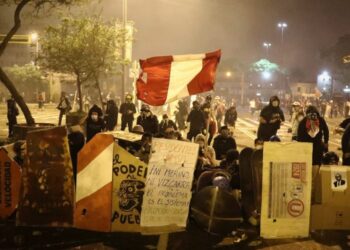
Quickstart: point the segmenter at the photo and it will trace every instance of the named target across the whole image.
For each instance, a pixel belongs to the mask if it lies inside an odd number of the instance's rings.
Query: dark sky
[[[323,70],[323,66],[319,58],[320,49],[330,47],[336,42],[338,37],[350,32],[350,0],[128,0],[128,17],[135,21],[137,31],[133,55],[135,59],[159,55],[197,53],[211,51],[221,47],[223,54],[223,58],[234,58],[248,64],[265,56],[265,52],[262,43],[267,40],[273,44],[270,50],[270,59],[279,63],[281,56],[281,33],[277,26],[278,21],[287,21],[288,27],[285,31],[284,49],[286,66],[290,69],[297,68],[303,69],[306,74],[305,81],[313,81],[317,72]],[[94,3],[89,7],[91,11],[96,13],[101,12],[107,19],[114,18],[121,18],[122,0],[101,0],[101,3]],[[10,12],[2,7],[0,18],[0,32],[6,31],[6,25],[12,17],[4,15]],[[42,21],[31,20],[22,30],[38,29],[48,21]]]

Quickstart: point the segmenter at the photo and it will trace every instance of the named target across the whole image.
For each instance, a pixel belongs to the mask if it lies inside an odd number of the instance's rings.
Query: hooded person
[[[280,128],[281,122],[285,121],[284,115],[283,112],[280,107],[280,101],[278,97],[276,96],[272,96],[268,105],[263,108],[260,113],[260,121],[257,134],[258,134],[258,138],[264,141],[269,141],[269,140],[272,136],[276,135],[279,128]]]
[[[93,137],[95,135],[98,133],[102,132],[104,128],[104,123],[102,109],[96,105],[93,105],[90,109],[88,115],[86,125],[86,142],[90,141]]]
[[[106,111],[105,118],[106,129],[109,131],[113,131],[117,124],[118,118],[118,108],[114,100],[108,100],[107,103],[107,107]]]
[[[200,108],[200,105],[198,101],[193,101],[193,107],[187,118],[187,122],[190,123],[189,131],[187,135],[187,139],[190,141],[203,131],[206,127],[206,122],[205,117],[203,112]]]
[[[321,117],[316,107],[312,106],[309,106],[306,111],[306,116],[300,123],[298,128],[297,141],[302,142],[311,142],[313,145],[313,154],[312,165],[320,165],[322,161],[323,153],[328,151],[329,132],[328,127],[325,120]]]
[[[300,102],[295,101],[292,105],[292,110],[291,123],[291,127],[290,131],[292,134],[292,140],[296,140],[297,138],[297,134],[300,121],[305,117],[304,113],[300,103]]]

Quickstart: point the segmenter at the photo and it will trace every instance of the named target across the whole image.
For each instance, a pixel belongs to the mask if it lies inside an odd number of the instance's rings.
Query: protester
[[[107,107],[105,115],[105,118],[106,130],[111,131],[113,131],[117,125],[118,117],[118,108],[114,100],[108,100],[107,103]]]
[[[125,102],[121,104],[119,112],[122,114],[121,119],[121,130],[124,131],[127,125],[130,133],[132,130],[134,118],[134,114],[136,113],[136,108],[134,103],[132,103],[132,99],[133,99],[132,95],[128,94],[125,97]]]
[[[211,146],[207,145],[206,139],[204,135],[202,134],[198,134],[195,138],[195,143],[199,144],[199,154],[198,156],[201,161],[202,161],[203,165],[204,166],[209,168],[216,167],[218,164],[216,160],[216,156],[215,151]]]
[[[44,93],[40,92],[38,94],[38,100],[37,98],[38,104],[39,111],[40,110],[42,110],[44,106],[44,99],[43,94]]]
[[[298,130],[298,136],[297,140],[300,142],[309,142],[313,143],[313,150],[312,165],[320,165],[322,161],[322,157],[324,152],[328,151],[328,147],[329,133],[328,127],[324,119],[320,115],[316,107],[314,106],[309,106],[306,111],[306,117],[300,122]]]
[[[265,106],[262,110],[260,114],[260,121],[258,130],[257,135],[258,133],[258,138],[263,140],[264,141],[269,141],[269,140],[272,136],[277,134],[277,132],[280,127],[281,123],[281,122],[285,121],[283,112],[279,106],[280,105],[280,101],[278,97],[273,95],[270,99],[269,105]]]
[[[300,102],[297,102],[297,101],[293,103],[292,108],[291,125],[291,130],[290,130],[292,134],[292,140],[297,140],[297,134],[300,121],[304,118],[305,115],[304,114],[303,110],[302,110]]]
[[[237,148],[236,143],[234,138],[229,135],[229,130],[227,126],[222,126],[220,129],[220,133],[214,140],[213,148],[214,148],[216,155],[216,159],[218,160],[222,160],[226,158],[226,155],[229,150]]]
[[[341,142],[343,156],[342,156],[343,161],[343,165],[345,165],[350,166],[350,123],[346,128],[342,137]]]
[[[80,127],[81,126],[72,126],[69,130],[68,138],[70,153],[72,164],[73,170],[73,174],[75,182],[76,184],[77,166],[77,160],[79,151],[82,149],[85,143],[85,140],[84,135]]]
[[[168,128],[172,128],[174,131],[177,130],[177,126],[176,126],[175,122],[170,119],[169,119],[167,114],[164,114],[162,118],[163,118],[160,123],[159,126],[159,133],[163,135],[164,137],[165,132]]]
[[[191,111],[188,116],[187,121],[188,123],[189,121],[190,125],[189,131],[187,135],[187,139],[190,141],[203,131],[205,128],[205,118],[203,113],[201,109],[200,110],[200,105],[198,101],[194,101],[193,103],[193,107]]]
[[[235,125],[237,118],[237,111],[235,106],[233,104],[232,106],[228,108],[225,114],[224,123],[225,125],[229,127],[230,131],[233,132],[235,127]]]
[[[142,126],[144,130],[145,133],[149,133],[153,135],[153,136],[157,134],[159,130],[159,127],[158,120],[157,116],[153,115],[148,105],[144,104],[141,108],[141,113],[138,117],[137,120],[137,124]]]
[[[62,120],[63,116],[71,110],[71,106],[67,96],[65,92],[62,92],[61,94],[60,101],[57,107],[57,108],[60,112],[59,114],[59,118],[58,125],[60,126],[62,124]]]
[[[331,151],[332,152],[328,152],[323,155],[322,162],[323,165],[338,165],[339,161],[339,157],[335,152]]]
[[[178,126],[179,130],[185,130],[186,128],[185,124],[186,120],[186,118],[188,115],[188,108],[186,102],[182,100],[180,100],[179,99],[178,104],[176,108],[177,110],[175,113],[175,120]]]
[[[141,146],[139,150],[135,153],[135,157],[139,158],[139,159],[147,164],[149,163],[150,156],[151,152],[152,138],[152,134],[146,132],[146,133],[143,134],[141,140]]]
[[[14,125],[18,124],[17,123],[17,116],[19,115],[19,111],[16,105],[16,103],[12,96],[11,97],[11,98],[7,100],[7,113],[9,132],[8,137],[10,138],[14,136],[13,129]]]
[[[231,149],[227,151],[226,159],[222,160],[220,164],[220,168],[227,171],[231,176],[231,188],[234,189],[240,189],[240,185],[239,166],[239,152],[235,149]]]
[[[96,134],[102,132],[104,128],[104,123],[102,109],[96,105],[93,105],[90,109],[88,115],[86,125],[86,142],[90,141]]]
[[[216,121],[218,125],[218,126],[222,126],[222,121],[225,114],[225,105],[223,101],[221,101],[219,96],[217,96],[215,97],[215,101],[214,108]]]

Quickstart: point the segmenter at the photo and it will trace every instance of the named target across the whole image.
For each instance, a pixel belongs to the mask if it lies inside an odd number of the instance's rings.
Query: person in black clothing
[[[177,110],[175,113],[175,120],[178,126],[179,130],[185,130],[186,128],[185,124],[187,115],[188,115],[188,109],[186,101],[180,100],[178,102]]]
[[[320,165],[322,161],[323,153],[328,151],[328,147],[329,133],[328,127],[324,119],[320,115],[316,107],[312,106],[309,106],[306,111],[306,116],[300,123],[298,128],[297,141],[302,142],[309,142],[313,143],[313,156],[312,165]]]
[[[234,138],[229,135],[229,130],[227,126],[222,126],[220,129],[220,133],[214,140],[213,148],[214,148],[216,155],[216,159],[218,160],[222,160],[226,158],[226,155],[229,150],[237,148],[236,143]]]
[[[199,134],[205,129],[205,118],[203,113],[200,108],[200,105],[198,101],[194,101],[193,103],[193,107],[187,118],[187,122],[191,123],[190,124],[190,126],[189,131],[187,135],[187,138],[190,142],[194,138]]]
[[[272,96],[270,99],[269,105],[265,106],[262,110],[260,114],[260,123],[258,129],[258,133],[257,131],[258,138],[264,141],[269,141],[269,140],[272,136],[277,134],[277,132],[280,127],[281,123],[285,120],[283,112],[279,106],[280,105],[280,101],[277,96]]]
[[[119,113],[120,112],[122,114],[121,121],[121,130],[125,131],[126,126],[128,126],[128,129],[130,133],[132,130],[133,125],[134,115],[136,112],[136,108],[134,103],[132,103],[132,95],[128,94],[127,94],[125,98],[125,102],[121,104]]]
[[[78,126],[76,127],[74,126],[70,128],[70,133],[68,134],[68,138],[70,153],[72,164],[73,170],[73,174],[75,182],[76,184],[77,166],[77,160],[79,151],[82,149],[85,143],[85,140],[84,135]]]
[[[64,115],[70,111],[71,110],[71,106],[69,101],[67,97],[65,92],[62,92],[61,94],[60,101],[57,107],[57,108],[60,112],[59,114],[59,118],[58,125],[60,126],[62,122],[63,115]]]
[[[350,123],[350,117],[345,119],[336,127],[336,128],[334,132],[336,133],[334,134],[340,133],[338,134],[343,134],[345,130]]]
[[[177,126],[176,126],[175,122],[170,119],[169,119],[167,114],[165,114],[164,113],[163,118],[159,125],[159,131],[161,135],[162,133],[163,137],[165,133],[168,128],[172,128],[175,132],[177,130]]]
[[[141,108],[141,113],[138,117],[137,120],[137,124],[142,126],[144,130],[145,133],[148,133],[154,136],[155,135],[158,133],[159,127],[157,116],[153,115],[151,111],[149,106],[144,104]]]
[[[237,111],[235,106],[231,106],[230,109],[229,107],[225,113],[224,124],[227,126],[235,127],[235,123],[237,119]]]
[[[117,124],[118,118],[118,108],[114,100],[108,100],[107,103],[107,107],[105,116],[106,130],[111,131],[113,131]]]
[[[104,128],[104,123],[102,109],[96,105],[93,105],[91,109],[90,107],[86,124],[86,142],[90,141],[93,137],[95,135],[98,133],[102,132]]]
[[[343,159],[343,165],[345,165],[350,166],[350,123],[346,128],[342,137],[341,143],[342,147]]]
[[[8,122],[9,132],[8,137],[13,137],[13,127],[16,123],[17,125],[17,117],[19,114],[18,108],[17,108],[15,100],[14,100],[12,96],[11,98],[7,100],[7,114]]]

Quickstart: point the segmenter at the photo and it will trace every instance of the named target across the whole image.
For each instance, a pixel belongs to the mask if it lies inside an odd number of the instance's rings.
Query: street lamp
[[[272,44],[267,42],[264,42],[263,45],[266,49],[266,54],[267,58],[269,54],[269,48],[270,48]]]
[[[233,74],[229,71],[227,71],[225,75],[226,75],[227,78],[230,78],[232,75]]]
[[[37,32],[32,32],[30,35],[30,42],[33,46],[35,43],[35,63],[39,55],[39,36]]]
[[[262,72],[262,75],[263,79],[267,80],[271,78],[271,72],[267,71],[263,71],[265,72]]]
[[[279,21],[278,26],[281,30],[281,34],[282,42],[283,44],[284,38],[284,28],[285,30],[288,26],[286,22],[280,22]]]

